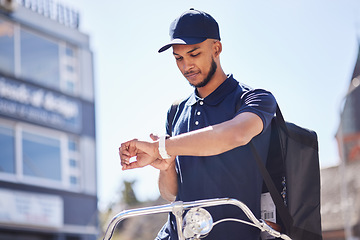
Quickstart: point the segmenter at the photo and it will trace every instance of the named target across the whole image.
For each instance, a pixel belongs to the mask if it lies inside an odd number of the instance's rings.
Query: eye
[[[183,57],[175,57],[176,61],[179,61],[183,59]]]
[[[201,54],[199,53],[201,52],[194,54],[189,55],[192,57],[195,57]]]

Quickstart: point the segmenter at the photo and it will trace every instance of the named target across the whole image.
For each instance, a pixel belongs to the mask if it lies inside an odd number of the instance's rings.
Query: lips
[[[186,73],[183,75],[187,78],[188,78],[192,79],[196,77],[200,72],[188,72],[190,73]]]

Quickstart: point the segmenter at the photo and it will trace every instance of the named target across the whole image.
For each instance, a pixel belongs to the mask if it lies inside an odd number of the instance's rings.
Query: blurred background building
[[[322,223],[324,240],[343,240],[341,239],[351,240],[360,239],[360,146],[360,55],[360,50],[358,56],[348,91],[344,99],[340,112],[340,122],[336,137],[338,145],[341,162],[338,166],[322,169],[321,173],[322,179]]]
[[[53,0],[0,0],[0,173],[0,239],[5,240],[23,239],[32,240],[54,239],[59,240],[92,240],[97,238],[98,225],[96,166],[95,107],[92,51],[89,46],[89,36],[79,31],[79,13],[71,8]]]

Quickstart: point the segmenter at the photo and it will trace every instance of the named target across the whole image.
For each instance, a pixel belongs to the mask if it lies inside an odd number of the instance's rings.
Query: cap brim
[[[160,53],[168,49],[173,45],[191,45],[200,43],[206,40],[208,38],[175,38],[167,44],[160,48],[158,51]]]

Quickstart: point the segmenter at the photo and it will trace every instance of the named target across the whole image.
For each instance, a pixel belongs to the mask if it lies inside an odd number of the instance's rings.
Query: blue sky
[[[233,73],[237,80],[255,88],[265,88],[274,94],[286,119],[304,127],[312,129],[318,132],[321,167],[327,167],[337,164],[339,160],[336,141],[334,137],[337,130],[341,103],[349,85],[357,55],[360,18],[360,2],[356,0],[255,0],[251,1],[239,0],[220,1],[206,0],[185,0],[181,1],[163,0],[135,0],[131,1],[107,0],[101,1],[75,0],[66,2],[80,11],[80,30],[90,36],[91,48],[94,53],[96,94],[98,181],[100,207],[118,199],[122,180],[136,180],[135,190],[138,197],[143,200],[156,198],[159,194],[157,188],[157,178],[158,172],[150,167],[123,172],[119,164],[118,149],[121,142],[134,138],[147,139],[151,132],[163,133],[166,111],[174,100],[184,97],[191,93],[192,89],[176,67],[171,50],[158,55],[157,50],[169,40],[168,29],[172,20],[191,7],[209,12],[218,22],[223,45],[221,57],[222,66],[226,73]]]

